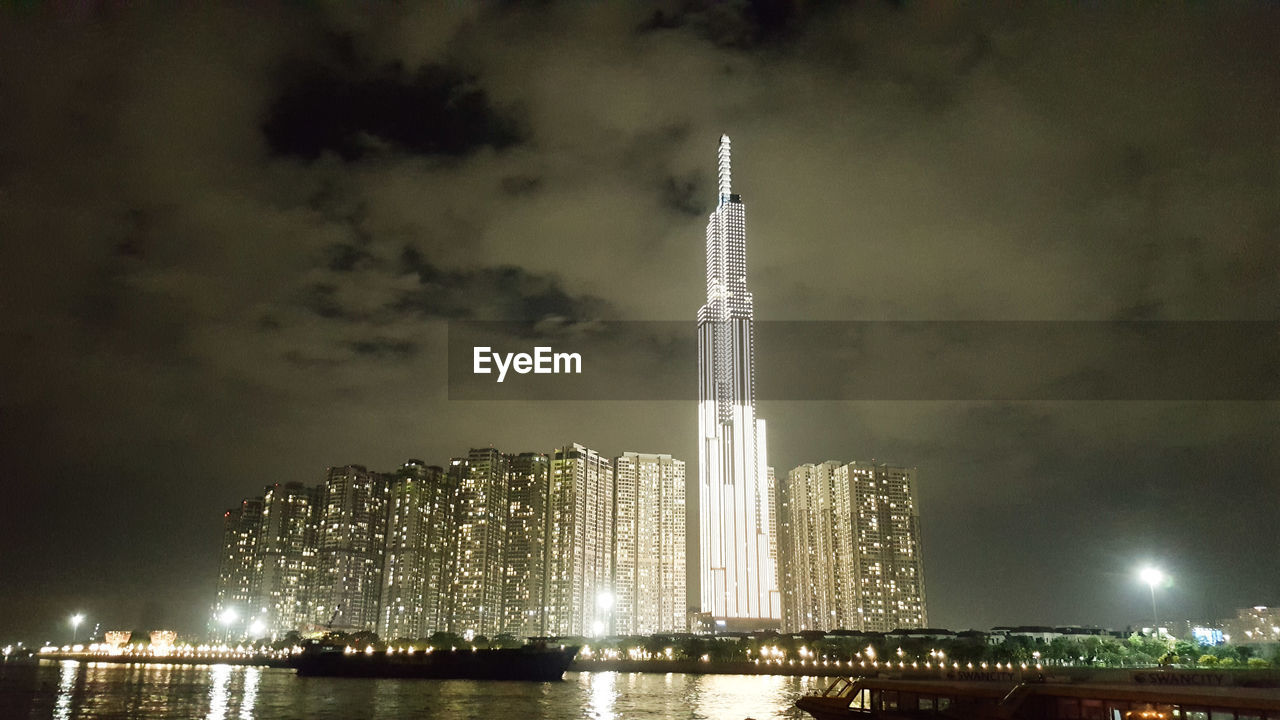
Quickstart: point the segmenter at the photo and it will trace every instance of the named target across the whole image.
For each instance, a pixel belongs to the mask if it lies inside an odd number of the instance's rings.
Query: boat
[[[436,649],[388,648],[380,651],[368,646],[364,650],[317,641],[304,646],[301,652],[294,656],[291,663],[300,677],[417,678],[504,680],[545,682],[562,680],[563,675],[578,652],[579,647],[541,642],[531,643],[518,648],[487,649],[471,648]]]
[[[951,678],[911,679],[888,677],[840,678],[819,694],[803,696],[794,705],[819,720],[893,720],[909,718],[948,718],[952,720],[1266,720],[1280,717],[1280,689],[1272,683],[1262,687],[1234,683],[1233,677],[1209,672],[1169,673],[1134,673],[1128,682],[1107,682],[1004,672],[1009,678],[984,677],[975,681]]]

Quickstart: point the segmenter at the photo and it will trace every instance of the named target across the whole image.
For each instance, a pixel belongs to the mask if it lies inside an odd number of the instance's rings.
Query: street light
[[[84,621],[85,617],[83,613],[75,613],[70,617],[69,621],[73,631],[73,635],[72,644],[75,645],[78,635],[78,626]]]
[[[1158,614],[1156,600],[1155,589],[1156,585],[1162,583],[1165,577],[1162,571],[1157,568],[1151,566],[1147,566],[1140,571],[1139,576],[1142,581],[1148,584],[1150,589],[1153,612],[1153,635],[1158,636],[1159,632],[1158,625]]]
[[[224,642],[229,642],[231,625],[235,623],[238,618],[238,612],[232,607],[228,607],[223,611],[219,617],[219,621],[224,627]]]
[[[593,625],[593,631],[598,636],[604,635],[606,630],[612,633],[612,615],[611,610],[614,604],[615,599],[613,593],[608,590],[603,590],[597,593],[596,603],[599,614],[602,619],[596,621]]]

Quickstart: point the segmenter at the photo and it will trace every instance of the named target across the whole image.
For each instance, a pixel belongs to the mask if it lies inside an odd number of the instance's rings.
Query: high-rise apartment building
[[[915,469],[881,464],[829,462],[796,466],[781,486],[777,503],[782,529],[779,545],[780,575],[785,581],[784,628],[791,631],[842,629],[885,632],[900,628],[918,628],[927,626]]]
[[[792,495],[790,473],[786,476],[776,478],[772,501],[776,523],[776,569],[780,594],[782,615],[780,627],[784,630],[799,629],[796,617],[798,599],[797,586],[799,579],[795,570],[797,563],[794,556],[797,551],[792,524]]]
[[[385,639],[424,637],[427,633],[430,607],[438,590],[428,585],[432,567],[432,535],[441,519],[433,501],[443,480],[443,469],[410,459],[388,481],[388,500],[385,555],[381,584],[380,613],[377,631]]]
[[[851,489],[853,513],[857,523],[852,532],[853,549],[851,554],[856,572],[857,604],[861,611],[863,624],[860,629],[868,631],[888,631],[897,628],[918,628],[927,626],[927,618],[917,496],[916,469],[864,462],[852,462],[845,466],[836,480],[848,483]]]
[[[358,465],[330,467],[323,486],[323,499],[318,518],[317,569],[315,593],[313,597],[313,622],[347,630],[375,630],[379,622],[379,603],[382,593],[382,574],[386,541],[388,490],[387,477]]]
[[[551,467],[548,503],[548,588],[546,604],[548,634],[589,636],[607,633],[607,619],[612,603],[612,565],[614,476],[611,460],[577,443],[554,450],[550,457]]]
[[[706,229],[706,304],[698,311],[700,576],[701,612],[739,628],[775,626],[782,613],[773,558],[776,538],[769,520],[766,440],[763,421],[756,418],[754,374],[754,315],[752,295],[747,289],[745,208],[739,196],[731,191],[730,138],[721,136],[718,157],[718,198]]]
[[[830,461],[819,464],[806,464],[795,468],[789,473],[786,485],[789,515],[783,544],[791,554],[783,560],[792,583],[788,588],[788,604],[784,606],[784,628],[798,630],[848,628],[851,620],[843,610],[853,602],[853,592],[849,584],[853,574],[847,555],[852,548],[851,541],[843,547],[836,537],[844,531],[846,540],[853,522],[850,512],[848,487],[835,487],[835,475],[842,463]],[[845,549],[844,557],[839,556],[838,549]]]
[[[453,546],[453,571],[451,580],[449,630],[467,637],[482,635],[490,637],[501,632],[503,620],[503,588],[506,532],[508,475],[510,470],[510,457],[492,448],[471,449],[465,463],[465,472],[460,474],[456,495],[456,528]],[[460,472],[464,464],[455,459],[450,466]]]
[[[452,586],[453,552],[457,531],[457,490],[465,473],[465,462],[459,467],[450,466],[442,471],[438,468],[433,468],[430,474],[434,481],[429,484],[427,500],[430,506],[430,519],[427,538],[423,604],[424,612],[422,636],[449,629],[449,595]]]
[[[631,635],[687,630],[685,539],[685,463],[668,455],[625,453],[615,459],[614,571],[611,609],[611,614],[604,618],[610,634]]]
[[[268,632],[277,636],[298,629],[310,621],[312,609],[312,589],[316,568],[316,524],[320,500],[320,488],[297,483],[269,485],[264,491],[256,572],[259,591],[253,615],[255,619],[263,618]]]
[[[506,544],[504,549],[503,606],[502,632],[521,637],[545,635],[547,575],[546,571],[547,501],[549,490],[550,461],[547,455],[539,453],[523,453],[510,459],[507,492]]]
[[[233,614],[241,616],[254,611],[259,592],[257,567],[263,508],[263,498],[245,498],[240,505],[224,512],[223,527],[223,548],[219,563],[219,571],[213,613],[215,624],[229,609]]]

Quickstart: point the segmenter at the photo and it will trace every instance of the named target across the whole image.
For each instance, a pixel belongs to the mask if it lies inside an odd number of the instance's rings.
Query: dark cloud
[[[415,356],[420,350],[418,345],[409,341],[384,338],[373,338],[366,340],[354,341],[350,343],[351,348],[358,354],[383,358],[383,357],[401,360]]]
[[[815,17],[821,17],[822,11],[834,3],[793,0],[720,0],[702,1],[678,0],[674,2],[661,2],[639,25],[642,31],[693,29],[701,36],[720,47],[739,49],[747,49],[784,41],[802,31],[806,23]]]
[[[519,122],[510,112],[495,108],[475,79],[455,68],[429,64],[410,70],[397,63],[378,69],[315,67],[296,68],[277,99],[270,105],[262,130],[273,152],[314,160],[327,151],[351,162],[385,150],[429,156],[460,157],[486,147],[504,149],[520,140]]]

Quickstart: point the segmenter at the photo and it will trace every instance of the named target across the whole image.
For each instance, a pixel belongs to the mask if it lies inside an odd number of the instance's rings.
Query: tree
[[[379,637],[375,631],[364,630],[352,634],[351,641],[354,646],[359,647],[371,646],[379,643]]]
[[[1181,662],[1194,663],[1198,653],[1198,645],[1187,640],[1176,640],[1173,646],[1173,653],[1181,658]]]
[[[1207,667],[1213,667],[1218,665],[1219,661],[1218,657],[1214,655],[1205,653],[1201,655],[1198,660],[1198,664]]]
[[[462,638],[456,634],[443,631],[437,631],[427,639],[432,647],[441,648],[458,647],[464,644]]]
[[[1220,660],[1228,659],[1235,661],[1240,660],[1240,655],[1239,651],[1235,646],[1224,644],[1212,648],[1210,652]]]

